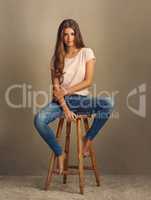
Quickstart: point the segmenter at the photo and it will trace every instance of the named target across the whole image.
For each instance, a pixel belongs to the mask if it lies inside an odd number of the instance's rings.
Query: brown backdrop
[[[10,100],[15,104],[21,104],[23,95],[31,94],[32,100],[37,91],[42,91],[49,94],[50,90],[50,74],[48,68],[50,55],[52,54],[56,38],[57,29],[60,22],[65,18],[73,18],[79,23],[86,45],[94,50],[97,60],[94,81],[94,86],[96,86],[96,92],[105,91],[109,93],[116,93],[114,115],[97,136],[94,142],[96,148],[98,164],[102,172],[108,174],[122,174],[151,173],[151,164],[150,153],[151,149],[150,104],[150,88],[151,82],[150,77],[151,69],[150,71],[151,59],[150,55],[151,45],[150,41],[151,29],[150,25],[151,17],[151,1],[123,0],[101,0],[85,1],[76,0],[73,7],[73,2],[68,0],[64,1],[50,0],[0,0],[0,36],[1,40],[0,49],[0,77],[1,81],[0,88],[0,156],[0,174],[19,175],[28,174],[37,175],[46,174],[49,151],[48,147],[37,133],[33,125],[33,105],[30,106],[28,98],[28,106],[17,108],[13,108],[9,106],[6,100],[6,95],[9,87],[16,84],[19,85],[10,92]],[[137,94],[132,95],[129,99],[129,105],[135,109],[139,106],[139,85],[143,88],[144,99],[146,102],[146,117],[142,117],[134,113],[135,111],[129,109],[126,103],[127,96],[135,87]],[[75,132],[75,127],[73,126],[71,158],[72,162],[76,160],[75,151],[76,147],[74,142]],[[38,103],[42,105],[44,101],[43,95],[39,95],[37,99]],[[50,125],[56,130],[57,121]],[[23,83],[26,87],[23,94]],[[144,102],[141,107],[145,106]]]

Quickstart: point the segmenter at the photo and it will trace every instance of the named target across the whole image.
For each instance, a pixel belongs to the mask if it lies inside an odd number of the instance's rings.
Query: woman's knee
[[[34,117],[34,123],[35,127],[37,127],[44,124],[48,124],[48,120],[50,123],[51,120],[50,118],[51,114],[49,117],[49,119],[48,119],[48,115],[44,112],[42,111],[40,111],[36,113]]]
[[[107,97],[108,98],[101,98],[100,102],[99,100],[99,105],[96,107],[98,107],[97,110],[96,115],[97,113],[97,118],[105,119],[105,120],[108,119],[112,112],[114,108],[114,102],[111,98]]]
[[[36,128],[40,125],[40,124],[45,123],[44,117],[41,117],[43,116],[39,113],[41,112],[37,112],[34,117],[34,124]]]
[[[99,104],[100,110],[102,110],[102,109],[110,113],[111,112],[113,111],[115,103],[114,104],[114,99],[110,97],[104,97],[100,99]]]
[[[107,98],[106,100],[107,102],[107,106],[108,104],[107,109],[111,112],[112,112],[114,108],[115,102],[114,103],[114,98]]]
[[[45,124],[47,125],[51,122],[55,120],[57,117],[61,116],[62,113],[60,109],[52,108],[50,109],[43,109],[38,112],[37,113],[34,118],[34,124],[36,127],[41,125],[45,125]]]

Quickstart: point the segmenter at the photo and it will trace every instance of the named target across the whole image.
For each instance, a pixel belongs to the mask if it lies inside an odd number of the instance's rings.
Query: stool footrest
[[[80,167],[76,165],[69,165],[68,168],[74,169],[78,169]],[[82,167],[86,170],[93,170],[95,169],[89,166],[84,166]]]
[[[64,169],[63,174],[64,175],[78,175],[80,173],[77,171],[73,171],[69,170],[65,171]],[[57,170],[53,170],[53,172],[51,173],[58,175],[59,175],[59,172]]]
[[[64,170],[63,173],[64,174],[76,175],[80,173],[78,171],[74,172],[76,171],[66,170]],[[69,164],[68,169],[77,169],[80,168],[76,165],[70,165]],[[93,170],[95,169],[89,166],[83,166],[84,170]],[[54,175],[55,174],[59,174],[58,170],[59,171],[60,170],[55,169],[57,170],[53,170]]]

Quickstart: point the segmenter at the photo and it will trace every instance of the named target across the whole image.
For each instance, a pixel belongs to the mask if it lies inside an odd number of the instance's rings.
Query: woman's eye
[[[72,35],[76,35],[74,33],[68,34],[69,33],[64,33],[64,36],[70,35],[74,36]]]

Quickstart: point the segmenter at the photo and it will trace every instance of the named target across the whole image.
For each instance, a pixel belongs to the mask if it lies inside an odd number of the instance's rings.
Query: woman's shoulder
[[[94,51],[93,50],[93,49],[89,47],[84,47],[82,48],[84,52]]]
[[[83,47],[83,51],[86,61],[90,60],[91,59],[96,59],[95,53],[94,52],[92,48],[88,47]]]

